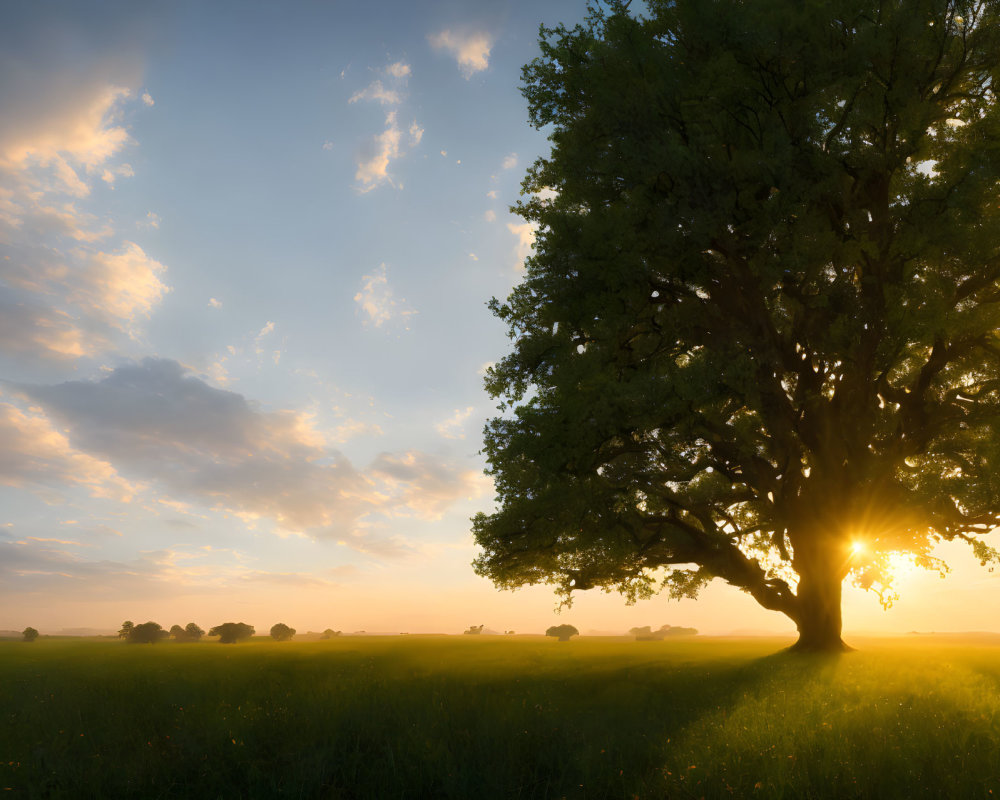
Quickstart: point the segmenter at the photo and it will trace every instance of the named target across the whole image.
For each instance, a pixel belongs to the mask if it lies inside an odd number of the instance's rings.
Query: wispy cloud
[[[363,89],[350,96],[349,103],[355,103],[362,100],[372,100],[380,103],[384,105],[387,104],[395,105],[400,103],[402,98],[400,92],[385,88],[380,80],[376,80]]]
[[[456,60],[460,71],[467,80],[474,74],[487,69],[489,65],[489,57],[493,42],[491,36],[484,32],[478,31],[463,31],[447,29],[428,36],[428,41],[434,49],[443,50],[451,54]]]
[[[435,429],[441,436],[451,439],[465,439],[464,425],[474,412],[474,407],[470,406],[465,409],[455,409],[451,416],[435,425]]]
[[[509,170],[515,168],[518,164],[518,157],[516,153],[511,153],[505,157],[501,165],[503,170]]]
[[[404,87],[412,69],[405,62],[394,62],[385,68],[384,73],[396,86],[386,87],[381,79],[377,79],[351,96],[348,102],[373,101],[392,108],[386,112],[384,130],[363,146],[358,156],[355,176],[357,191],[366,193],[383,184],[395,185],[389,170],[391,163],[419,144],[423,135],[423,130],[414,119],[409,126],[405,137],[399,122],[398,107],[405,99]]]
[[[418,312],[409,308],[405,300],[396,297],[388,281],[385,264],[383,262],[373,274],[363,276],[361,289],[353,298],[360,312],[366,317],[365,323],[380,327],[393,320],[403,323],[406,328],[409,318]]]

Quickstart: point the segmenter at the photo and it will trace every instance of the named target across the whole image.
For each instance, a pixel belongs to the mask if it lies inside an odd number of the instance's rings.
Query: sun
[[[866,546],[864,542],[859,540],[855,540],[851,542],[850,549],[851,555],[859,555],[863,554],[866,550]]]

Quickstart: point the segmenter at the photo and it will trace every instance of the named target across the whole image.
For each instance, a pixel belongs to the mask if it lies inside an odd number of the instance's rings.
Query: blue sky
[[[699,604],[654,600],[629,609],[618,597],[588,596],[557,619],[552,594],[543,588],[503,594],[472,573],[468,517],[492,505],[492,487],[483,473],[480,432],[495,406],[482,389],[482,369],[507,350],[505,331],[484,305],[514,287],[531,242],[531,228],[510,213],[526,167],[547,149],[545,135],[528,127],[519,68],[537,54],[538,25],[580,20],[583,3],[551,0],[545,3],[509,2],[6,4],[0,29],[0,590],[0,628],[114,628],[124,618],[210,625],[237,617],[265,629],[280,619],[300,629],[451,631],[482,622],[494,629],[540,630],[558,620],[601,631],[668,622],[720,633],[742,628],[787,630],[790,624],[730,589],[714,586]],[[872,597],[849,593],[847,620],[858,628],[923,628],[932,607],[946,620],[942,590],[925,581],[914,594],[925,600],[880,616]],[[996,590],[978,573],[960,584],[967,591]]]

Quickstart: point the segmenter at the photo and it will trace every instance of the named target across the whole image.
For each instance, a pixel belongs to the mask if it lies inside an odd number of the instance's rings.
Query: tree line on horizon
[[[118,633],[118,638],[130,643],[145,643],[152,644],[171,637],[178,642],[198,642],[207,633],[193,621],[183,627],[175,624],[167,631],[158,623],[150,621],[138,625],[126,619]],[[256,635],[254,626],[241,622],[226,622],[210,628],[207,635],[211,637],[219,636],[219,643],[232,644],[247,640]],[[279,622],[271,627],[269,634],[275,641],[290,641],[297,631],[286,624]],[[324,639],[341,632],[328,629],[324,632]]]

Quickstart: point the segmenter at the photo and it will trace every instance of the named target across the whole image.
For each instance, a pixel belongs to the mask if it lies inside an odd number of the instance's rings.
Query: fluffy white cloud
[[[152,107],[155,103],[155,102],[151,95],[147,92],[142,92],[141,99],[144,105],[148,107]]]
[[[212,296],[209,300],[207,305],[212,308],[222,308],[222,302]]]
[[[492,45],[492,37],[483,32],[473,31],[459,31],[446,29],[428,37],[429,42],[433,48],[446,51],[456,58],[459,69],[465,78],[469,79],[473,74],[487,69],[489,65],[489,58]]]
[[[505,157],[502,163],[502,169],[507,170],[512,169],[516,167],[518,163],[518,157],[516,153],[511,153]]]
[[[373,275],[363,275],[361,290],[355,295],[354,300],[362,314],[366,316],[365,323],[380,327],[392,320],[401,321],[405,326],[410,317],[417,313],[409,308],[405,300],[401,298],[396,298],[388,282],[385,263],[382,263]]]

